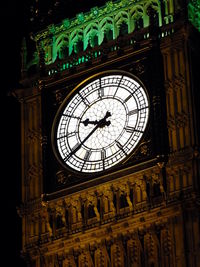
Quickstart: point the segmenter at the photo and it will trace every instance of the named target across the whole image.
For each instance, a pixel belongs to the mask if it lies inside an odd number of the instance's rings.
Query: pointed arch
[[[144,9],[141,5],[137,5],[133,7],[130,11],[130,16],[132,27],[131,26],[132,30],[132,31],[143,27],[145,25],[144,20],[145,16]]]
[[[118,13],[117,14],[114,19],[114,22],[117,24],[115,25],[119,25],[123,22],[128,23],[128,13],[126,11],[122,11]]]
[[[85,50],[88,46],[88,44],[91,44],[89,45],[93,47],[97,45],[98,45],[99,41],[99,28],[97,23],[92,23],[90,24],[85,28],[84,33],[84,48]]]
[[[58,56],[60,59],[65,58],[68,56],[69,52],[69,39],[67,34],[63,33],[64,34],[59,35],[55,42],[55,46],[54,51],[56,57]]]
[[[147,11],[149,7],[150,7],[155,10],[157,14],[158,26],[161,26],[162,25],[162,21],[161,10],[159,1],[155,0],[150,0],[152,1],[149,1],[145,4],[144,9],[146,14],[149,12]]]
[[[100,23],[99,25],[101,33],[101,38],[100,43],[107,38],[109,40],[113,39],[114,26],[113,25],[113,19],[110,17],[105,17]]]
[[[117,36],[122,35],[124,35],[128,33],[129,31],[129,16],[127,12],[123,11],[119,12],[115,17],[114,20],[116,27],[116,34]]]
[[[80,52],[81,48],[82,45],[82,51],[83,49],[83,30],[81,29],[76,29],[70,34],[69,43],[69,55],[73,52],[71,51],[77,52],[75,53]]]

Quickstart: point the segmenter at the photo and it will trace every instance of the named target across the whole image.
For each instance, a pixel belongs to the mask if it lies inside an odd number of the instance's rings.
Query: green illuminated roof
[[[191,22],[198,30],[200,33],[200,0],[191,0],[188,5],[188,15],[189,19]]]
[[[122,0],[113,2],[111,1],[107,2],[106,5],[100,8],[94,6],[88,13],[79,13],[75,18],[71,19],[66,18],[61,23],[56,25],[52,24],[50,25],[44,30],[36,34],[34,38],[36,42],[40,43],[45,52],[45,60],[46,64],[50,64],[55,61],[58,56],[61,59],[73,53],[77,53],[81,50],[85,51],[89,47],[87,46],[93,47],[96,45],[100,45],[106,38],[109,40],[115,39],[121,34],[130,33],[139,28],[144,28],[149,26],[149,17],[147,11],[150,5],[157,14],[159,26],[161,26],[163,22],[161,14],[160,0]],[[164,20],[168,23],[173,20],[172,15],[167,13]]]
[[[37,48],[39,53],[35,53],[34,59],[29,63],[27,67],[40,62],[39,61],[38,54],[42,52],[44,55],[44,64],[53,67],[48,70],[49,75],[50,75],[58,71],[52,65],[58,61],[60,71],[74,67],[95,58],[102,56],[102,53],[98,47],[106,42],[114,40],[121,36],[129,35],[142,29],[147,29],[150,24],[149,9],[153,10],[155,17],[157,26],[161,27],[161,26],[174,23],[175,13],[177,13],[184,8],[177,1],[171,0],[162,1],[160,0],[118,0],[116,1],[108,1],[103,7],[92,7],[89,12],[84,13],[82,12],[78,14],[72,19],[67,18],[58,24],[51,24],[45,29],[35,34],[33,38],[37,44]],[[196,28],[200,30],[200,0],[191,0],[188,6],[188,13],[189,19]],[[173,32],[173,26],[171,31],[162,32],[162,37],[165,37]],[[144,34],[144,39],[148,38],[148,34]],[[131,39],[129,41],[131,45],[135,41]],[[89,48],[93,48],[93,52],[89,52]],[[118,49],[115,44],[112,49]]]

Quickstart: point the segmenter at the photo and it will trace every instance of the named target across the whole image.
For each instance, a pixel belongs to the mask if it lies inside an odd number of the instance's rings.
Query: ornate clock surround
[[[82,82],[65,98],[56,115],[52,129],[52,144],[55,156],[63,167],[75,172],[79,175],[86,174],[95,174],[99,173],[103,174],[109,169],[121,163],[122,164],[128,160],[134,152],[141,141],[148,125],[149,113],[149,102],[147,94],[143,84],[134,76],[129,73],[117,70],[113,70],[96,74]]]
[[[158,67],[157,71],[151,67],[151,58],[156,56],[159,65],[160,56],[155,47],[150,47],[144,51],[137,50],[133,53],[132,57],[124,55],[111,62],[102,62],[97,66],[91,66],[88,70],[86,69],[77,72],[74,69],[69,77],[61,77],[60,81],[58,75],[55,82],[46,83],[42,94],[44,99],[44,115],[48,109],[48,116],[45,115],[43,119],[44,130],[47,137],[47,144],[43,147],[44,155],[44,163],[46,166],[44,176],[44,188],[47,193],[58,191],[64,189],[73,192],[81,189],[84,187],[88,188],[93,185],[114,179],[121,176],[121,171],[129,173],[140,170],[146,167],[155,165],[157,162],[162,161],[167,157],[165,151],[169,148],[166,146],[167,140],[167,134],[163,129],[162,124],[165,120],[164,102],[165,100],[163,85],[163,76],[162,69]],[[103,71],[109,71],[112,70],[118,70],[138,78],[143,83],[148,95],[150,104],[148,125],[141,142],[137,146],[134,152],[123,165],[118,165],[101,173],[83,174],[79,175],[64,168],[56,159],[51,144],[51,131],[54,119],[59,108],[62,103],[80,82],[85,80],[94,75]],[[159,141],[159,146],[155,143]]]

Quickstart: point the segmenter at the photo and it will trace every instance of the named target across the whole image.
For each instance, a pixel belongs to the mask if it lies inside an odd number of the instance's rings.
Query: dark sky
[[[2,165],[1,184],[1,226],[3,226],[1,233],[3,238],[2,246],[3,246],[2,260],[6,263],[5,266],[14,266],[13,263],[17,266],[21,267],[26,266],[20,258],[21,236],[21,221],[16,211],[16,206],[20,205],[20,164],[20,113],[19,104],[14,98],[6,96],[11,88],[16,88],[18,83],[20,72],[19,63],[20,65],[20,45],[24,30],[23,23],[22,1],[4,1],[1,4],[1,61],[1,86],[0,90],[1,102],[1,161]]]

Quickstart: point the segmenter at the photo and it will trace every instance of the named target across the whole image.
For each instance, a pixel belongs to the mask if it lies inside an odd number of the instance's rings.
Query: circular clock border
[[[53,152],[56,158],[62,167],[67,170],[79,176],[91,176],[102,175],[102,174],[110,172],[112,170],[119,168],[119,164],[124,164],[133,154],[136,150],[137,148],[144,138],[146,132],[148,127],[150,114],[150,101],[148,92],[142,81],[136,76],[126,71],[120,70],[106,70],[108,71],[103,71],[95,74],[85,79],[76,86],[65,98],[58,109],[55,116],[52,127],[51,136],[51,142],[53,150]],[[89,172],[84,172],[76,170],[71,167],[65,163],[58,150],[57,139],[56,137],[59,123],[62,115],[62,111],[64,111],[66,107],[77,93],[82,89],[86,87],[88,83],[89,84],[97,79],[103,77],[108,76],[111,75],[119,75],[126,76],[133,80],[137,82],[143,90],[147,99],[147,105],[148,113],[145,126],[144,131],[139,138],[136,145],[132,148],[131,152],[123,159],[121,160],[116,164],[104,170]]]

